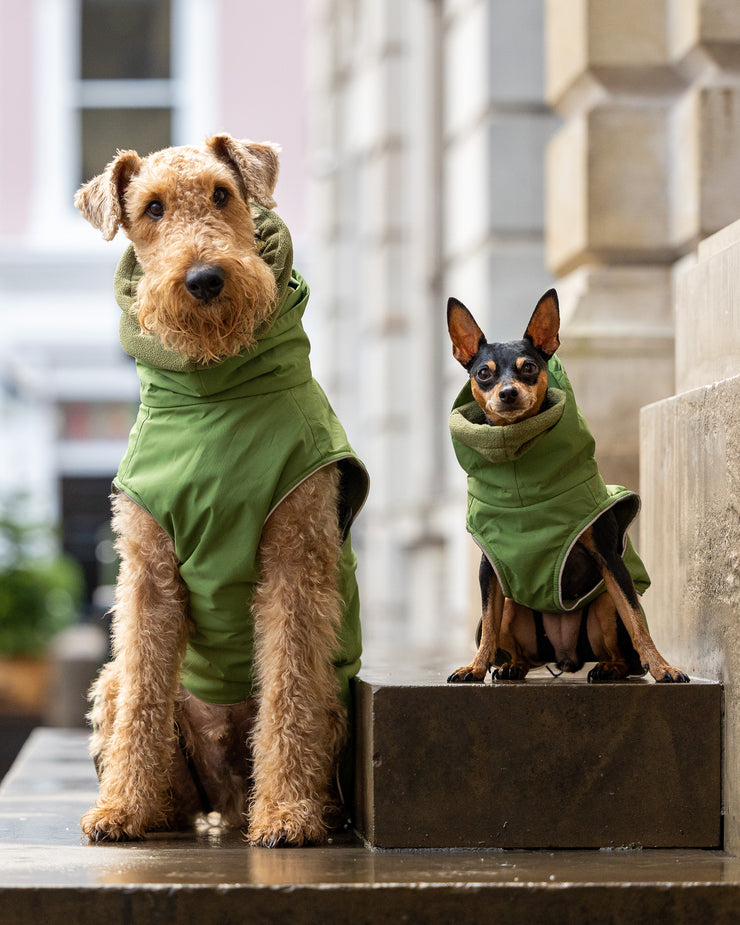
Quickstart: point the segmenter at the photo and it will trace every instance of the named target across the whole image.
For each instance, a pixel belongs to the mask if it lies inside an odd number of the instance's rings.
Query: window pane
[[[82,22],[82,50],[81,79],[166,79],[170,77],[170,0],[82,0],[81,12]]]
[[[142,156],[171,144],[171,109],[88,109],[82,111],[82,180],[86,181],[102,171],[105,166],[115,155],[117,149],[134,149]]]

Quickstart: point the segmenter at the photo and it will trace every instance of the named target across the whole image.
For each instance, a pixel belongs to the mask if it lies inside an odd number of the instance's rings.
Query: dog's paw
[[[616,681],[626,678],[629,670],[626,662],[614,661],[600,661],[588,673],[587,678],[588,682],[593,683]]]
[[[251,820],[246,834],[251,845],[268,848],[287,847],[299,847],[309,844],[315,845],[324,843],[327,839],[328,826],[325,820],[324,806],[308,800],[295,802],[265,803],[255,802],[251,812]]]
[[[494,669],[492,676],[493,680],[500,681],[517,681],[525,679],[528,669],[520,665],[513,663],[506,663]]]
[[[487,673],[487,669],[481,670],[471,665],[459,668],[448,676],[447,683],[470,683],[475,682],[479,683],[484,681]]]
[[[690,683],[690,677],[686,674],[678,669],[667,665],[661,667],[661,669],[651,673],[658,683]]]
[[[93,843],[112,841],[118,842],[143,839],[146,833],[146,828],[141,820],[132,815],[130,811],[108,804],[102,801],[98,801],[95,806],[82,817],[80,824],[84,835]]]

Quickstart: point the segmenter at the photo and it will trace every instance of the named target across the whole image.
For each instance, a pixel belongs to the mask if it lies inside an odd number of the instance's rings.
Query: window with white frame
[[[80,174],[77,179],[81,182],[100,172],[117,148],[133,148],[142,155],[172,144],[175,95],[172,67],[172,16],[170,0],[79,0],[79,59],[78,110]]]
[[[102,170],[118,149],[133,148],[143,154],[167,145],[197,142],[219,126],[218,42],[203,42],[203,36],[217,34],[221,19],[221,5],[210,0],[35,0],[32,11],[36,48],[33,79],[37,145],[34,155],[37,165],[32,193],[32,234],[37,244],[63,241],[89,244],[95,239],[85,234],[73,203],[74,193],[82,181]]]

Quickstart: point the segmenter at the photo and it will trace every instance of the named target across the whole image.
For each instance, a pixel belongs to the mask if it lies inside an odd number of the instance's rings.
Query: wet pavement
[[[372,850],[349,834],[322,848],[268,850],[248,847],[239,833],[206,826],[196,832],[153,836],[140,843],[90,846],[82,841],[77,822],[96,796],[97,783],[84,731],[36,730],[0,789],[0,921],[5,925],[40,921],[46,923],[97,921],[129,923],[154,919],[166,922],[274,922],[289,915],[294,922],[332,921],[373,922],[447,922],[492,915],[529,923],[659,921],[733,923],[740,921],[740,860],[714,850],[660,850],[506,851],[493,849],[447,850]]]

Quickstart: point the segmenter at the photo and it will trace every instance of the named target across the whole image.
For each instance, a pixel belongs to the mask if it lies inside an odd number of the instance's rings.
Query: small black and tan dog
[[[687,682],[690,678],[661,657],[648,631],[637,594],[649,584],[645,569],[626,538],[626,529],[640,507],[637,495],[620,487],[604,485],[593,458],[594,442],[576,405],[566,373],[555,354],[559,346],[560,308],[555,290],[550,290],[539,300],[522,340],[490,344],[465,305],[451,298],[446,309],[454,356],[468,372],[470,380],[458,399],[449,422],[458,461],[468,473],[468,528],[483,552],[480,569],[482,608],[478,650],[472,663],[451,673],[449,682],[482,682],[491,667],[496,680],[522,680],[531,668],[554,660],[562,671],[577,672],[587,660],[598,661],[588,674],[589,681],[617,680],[648,671],[656,681]]]

